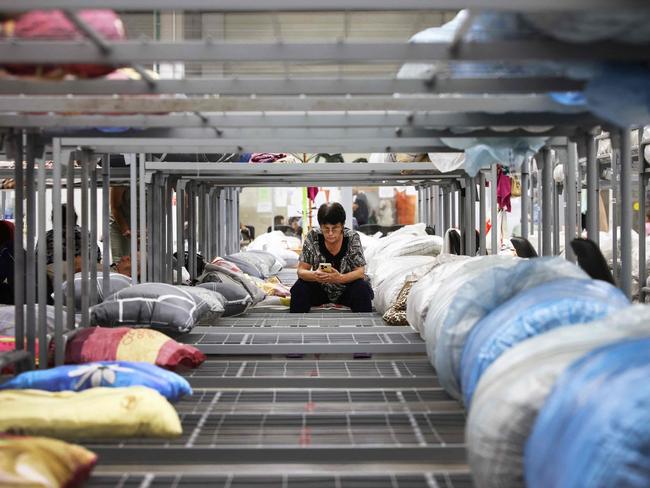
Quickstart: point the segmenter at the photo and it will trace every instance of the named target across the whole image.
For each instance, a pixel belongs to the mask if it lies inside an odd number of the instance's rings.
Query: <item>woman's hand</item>
[[[321,274],[325,275],[323,283],[337,284],[341,284],[343,282],[342,280],[343,275],[337,270],[333,268],[331,268],[331,272],[323,273]]]

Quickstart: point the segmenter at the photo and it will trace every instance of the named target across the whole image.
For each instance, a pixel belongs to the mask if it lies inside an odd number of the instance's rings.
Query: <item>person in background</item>
[[[81,244],[82,238],[82,229],[77,224],[78,217],[75,211],[73,214],[74,221],[73,225],[74,239],[74,269],[75,273],[81,271],[82,256],[82,248]],[[66,280],[67,266],[67,238],[66,234],[67,230],[67,204],[63,204],[60,209],[62,222],[62,248],[63,270],[63,279]],[[52,279],[54,272],[54,229],[49,229],[46,234],[46,260],[48,277]],[[97,263],[101,262],[101,252],[99,246],[97,246]],[[90,245],[92,245],[89,235],[88,240]],[[54,219],[54,209],[52,215],[52,222]]]
[[[353,217],[356,218],[358,226],[368,224],[369,216],[369,206],[368,202],[367,197],[364,192],[358,191],[355,196],[353,204]]]
[[[112,261],[113,264],[117,264],[123,255],[130,255],[131,222],[130,193],[129,187],[125,186],[112,186],[110,189],[110,242]]]
[[[355,232],[345,227],[346,215],[345,211],[340,203],[334,202],[321,205],[318,211],[317,218],[320,228],[311,229],[305,240],[298,268],[298,279],[291,289],[290,313],[307,313],[312,306],[321,305],[328,302],[341,304],[350,307],[353,312],[372,312],[373,291],[365,278],[365,267],[366,263],[359,235]],[[321,270],[321,263],[328,263],[332,266]]]
[[[275,227],[276,231],[278,226],[285,226],[284,216],[280,215],[276,215],[275,217],[274,215],[273,225],[273,229],[270,225],[267,229],[267,233],[272,231]]]
[[[288,223],[292,230],[295,237],[302,238],[302,234],[303,230],[300,224],[301,217],[299,216],[294,216],[290,218]]]
[[[7,304],[14,304],[14,241],[15,227],[14,223],[6,220],[0,220],[0,303]]]
[[[650,210],[647,210],[646,213],[645,232],[646,236],[650,236]]]

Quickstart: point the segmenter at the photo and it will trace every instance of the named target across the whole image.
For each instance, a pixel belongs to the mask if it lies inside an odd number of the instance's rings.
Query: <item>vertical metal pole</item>
[[[102,242],[103,245],[102,294],[105,299],[110,293],[110,265],[112,257],[110,255],[110,166],[110,155],[106,154],[102,156]]]
[[[155,278],[154,267],[155,253],[159,251],[158,245],[154,248],[153,243],[155,242],[159,245],[160,241],[154,240],[159,222],[156,218],[156,212],[160,210],[155,203],[157,196],[156,180],[155,175],[151,175],[151,179],[149,185],[142,192],[146,198],[146,218],[145,229],[146,233],[145,237],[146,251],[146,274],[142,281],[151,282],[159,281]]]
[[[484,171],[480,171],[478,176],[479,180],[479,218],[478,222],[479,228],[479,255],[486,255],[486,228],[485,224],[486,220],[486,197],[485,186],[486,180]]]
[[[625,128],[620,132],[621,142],[621,200],[620,204],[621,210],[621,271],[620,282],[621,288],[628,298],[631,298],[632,288],[632,215],[633,217],[631,183],[632,175],[631,135],[629,128]]]
[[[646,237],[645,233],[646,195],[646,172],[645,147],[643,144],[643,132],[644,128],[640,127],[638,133],[639,161],[638,202],[639,200],[639,220],[638,218],[639,227],[639,299],[642,304],[645,300],[645,295],[642,290],[646,283],[647,278],[646,261]]]
[[[167,246],[167,250],[165,268],[167,272],[166,283],[173,283],[173,269],[174,271],[173,262],[173,219],[174,219],[172,202],[173,194],[173,184],[171,178],[167,179],[168,184],[166,188],[167,195],[166,199],[167,213],[166,236]],[[179,197],[176,193],[176,205],[178,210],[179,201]]]
[[[151,216],[150,225],[148,228],[148,254],[151,270],[150,281],[157,282],[163,281],[160,276],[161,270],[161,264],[160,255],[164,247],[164,243],[161,236],[162,216],[162,202],[160,190],[160,179],[159,174],[155,173],[151,177],[150,192],[151,198],[149,207],[151,211]],[[152,243],[156,243],[155,247]]]
[[[205,187],[203,184],[199,183],[197,188],[198,192],[198,216],[197,223],[199,239],[198,240],[198,252],[205,256],[206,254],[206,234],[205,230],[206,222],[206,207],[205,200],[206,196]]]
[[[542,170],[542,256],[549,256],[553,255],[552,244],[553,204],[553,157],[551,152],[547,147],[542,150],[543,159]]]
[[[138,212],[137,208],[138,198],[137,191],[138,187],[137,174],[137,161],[136,154],[130,154],[130,221],[129,225],[131,230],[130,243],[131,265],[131,278],[134,285],[138,283],[138,253],[137,248],[138,230]]]
[[[469,220],[468,229],[470,248],[470,256],[475,256],[476,254],[477,241],[476,236],[476,178],[473,177],[468,179],[468,187],[469,191],[468,195],[469,199],[468,201],[469,207]]]
[[[226,209],[226,191],[223,187],[218,190],[218,199],[219,231],[219,240],[218,255],[223,257],[226,253],[226,234],[227,230]]]
[[[38,237],[37,242],[38,247],[37,251],[38,289],[38,315],[39,369],[46,369],[48,366],[48,348],[44,346],[48,342],[47,337],[48,332],[47,323],[47,293],[48,289],[47,272],[47,265],[46,224],[46,180],[45,163],[44,159],[40,159],[38,163],[37,175],[38,181]]]
[[[89,226],[89,219],[88,215],[89,205],[88,198],[89,160],[87,151],[81,154],[82,175],[81,180],[81,278],[81,326],[86,328],[89,324],[89,309],[90,305],[89,300],[89,234],[88,230]],[[68,283],[74,286],[74,281],[68,281]],[[75,307],[68,307],[68,310],[73,310]]]
[[[196,233],[197,229],[196,208],[196,187],[193,182],[190,182],[188,186],[188,203],[189,209],[188,228],[189,232],[188,239],[189,263],[189,271],[192,282],[196,279],[197,275],[196,270]]]
[[[67,200],[66,211],[66,280],[69,286],[66,289],[66,309],[67,329],[71,331],[75,326],[74,284],[76,248],[75,228],[76,224],[75,220],[74,195],[74,159],[72,152],[67,160],[66,187]]]
[[[97,225],[98,221],[97,210],[97,158],[93,157],[90,161],[90,242],[90,292],[90,306],[97,304],[97,284],[98,252]]]
[[[184,191],[184,184],[182,180],[178,180],[176,190],[176,198],[177,238],[176,252],[177,256],[176,263],[176,284],[182,284],[182,269],[184,262],[184,202],[185,198]]]
[[[140,153],[139,168],[139,229],[140,251],[140,281],[143,283],[147,282],[147,211],[148,209],[146,199],[145,163],[146,158],[144,153]]]
[[[593,134],[589,133],[585,136],[585,140],[587,151],[587,214],[586,219],[587,237],[599,246],[599,171],[597,159],[597,153],[596,140]]]
[[[451,205],[451,226],[454,228],[458,228],[457,205],[457,196],[456,185],[457,184],[453,183],[450,191]]]
[[[619,283],[620,276],[618,263],[619,249],[618,243],[619,237],[619,233],[618,229],[619,225],[619,199],[620,177],[621,153],[621,143],[619,135],[615,130],[610,133],[612,149],[611,166],[612,171],[611,188],[611,213],[612,253],[612,268],[615,281]]]
[[[521,170],[521,237],[528,240],[529,232],[529,224],[528,220],[529,210],[529,202],[528,191],[530,179],[530,161],[527,157],[523,163]]]
[[[34,187],[34,167],[36,154],[35,139],[33,135],[30,134],[26,136],[26,162],[27,162],[25,175],[26,207],[25,217],[27,230],[26,234],[25,289],[25,302],[26,306],[25,319],[25,329],[27,341],[27,351],[31,354],[32,362],[36,357],[36,279],[35,256],[35,221],[36,214],[35,209],[36,205]]]
[[[578,159],[577,144],[573,142],[569,142],[567,148],[568,155],[566,164],[565,185],[567,210],[565,216],[565,256],[570,262],[575,262],[575,256],[569,243],[576,237],[577,231],[577,217],[576,213],[577,203],[577,185],[576,174]]]
[[[240,252],[240,226],[239,203],[239,198],[240,188],[233,188],[234,200],[233,209],[234,217],[233,242],[235,246],[235,252]]]
[[[471,249],[472,251],[471,242],[471,210],[470,206],[471,198],[471,178],[465,178],[465,187],[463,203],[463,217],[462,234],[464,234],[464,254],[468,256],[472,256]]]
[[[69,151],[62,151],[60,139],[56,138],[53,141],[53,157],[54,161],[53,174],[52,204],[53,210],[53,261],[54,275],[53,284],[55,308],[55,326],[54,330],[55,358],[55,366],[62,365],[64,361],[65,353],[63,346],[63,333],[64,329],[63,318],[63,293],[62,289],[63,273],[63,242],[61,200],[62,186],[61,184],[63,161],[69,161]]]
[[[443,225],[442,232],[443,237],[450,227],[451,223],[451,218],[450,213],[451,209],[450,200],[451,200],[450,195],[450,191],[446,188],[442,188],[442,204],[443,214],[442,225]]]
[[[560,201],[565,197],[566,193],[562,194],[560,192],[560,184],[554,182],[553,187],[553,240],[553,255],[560,255],[560,208],[564,203]]]
[[[25,262],[23,238],[23,220],[24,216],[23,199],[24,184],[23,179],[23,169],[24,155],[23,134],[21,130],[14,136],[13,140],[15,147],[15,198],[14,211],[15,223],[14,246],[14,293],[15,315],[15,348],[18,350],[25,350],[25,318],[24,314],[25,292]]]
[[[491,211],[491,254],[496,255],[499,253],[498,243],[499,226],[497,221],[498,219],[497,184],[497,168],[494,164],[491,168],[490,195]]]

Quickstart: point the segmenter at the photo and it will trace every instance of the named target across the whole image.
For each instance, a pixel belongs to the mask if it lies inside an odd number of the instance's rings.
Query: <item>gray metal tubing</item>
[[[217,206],[218,212],[218,228],[219,232],[218,237],[218,249],[217,253],[220,257],[226,254],[226,225],[227,221],[226,216],[226,191],[223,187],[218,190]]]
[[[566,193],[560,194],[560,184],[553,182],[553,240],[553,255],[560,255],[560,234],[559,230],[560,226],[560,208],[562,205],[561,201],[566,195]]]
[[[213,246],[212,256],[213,258],[219,255],[219,242],[220,236],[222,231],[220,225],[220,217],[219,202],[220,188],[213,188],[214,192],[212,202],[212,223],[211,223],[213,230],[212,234]]]
[[[632,219],[633,215],[632,200],[632,171],[631,134],[629,128],[624,128],[621,132],[621,170],[620,174],[621,178],[621,200],[620,204],[621,210],[621,266],[620,287],[629,299],[632,293]]]
[[[587,182],[587,206],[586,219],[587,237],[599,246],[599,171],[597,157],[597,145],[596,140],[593,134],[589,133],[585,137],[586,148]]]
[[[577,235],[577,217],[576,213],[577,205],[577,186],[576,173],[578,161],[578,157],[577,144],[573,142],[569,142],[567,149],[568,156],[567,158],[565,180],[566,202],[565,225],[565,256],[570,262],[575,262],[575,256],[571,248],[570,243]]]
[[[25,330],[27,341],[27,350],[31,355],[33,361],[36,356],[36,316],[35,312],[36,296],[35,242],[36,205],[35,198],[34,172],[35,154],[35,141],[33,135],[26,135],[26,158],[25,181],[26,197],[25,218],[27,230],[26,235],[26,251],[25,255],[26,259],[25,280],[25,302],[26,306],[25,319]]]
[[[451,228],[458,228],[457,215],[457,196],[455,186],[451,186],[450,195],[451,209],[450,207],[451,215],[450,213],[451,221]]]
[[[543,163],[542,168],[542,256],[553,256],[552,243],[553,203],[553,158],[551,152],[547,147],[542,150]]]
[[[138,283],[138,268],[137,245],[138,214],[137,207],[138,200],[137,183],[137,158],[135,154],[130,155],[130,221],[129,226],[131,233],[129,241],[130,243],[131,267],[131,280],[134,285]]]
[[[63,334],[64,330],[63,317],[63,293],[62,289],[63,273],[63,254],[61,196],[61,185],[63,161],[69,161],[70,151],[62,151],[60,139],[56,138],[53,141],[53,156],[54,160],[52,193],[53,221],[53,243],[54,277],[53,282],[55,309],[55,318],[54,339],[55,349],[55,366],[62,365],[64,361]]]
[[[88,215],[89,205],[88,198],[89,160],[87,152],[83,152],[81,156],[82,171],[81,186],[81,262],[81,302],[82,306],[81,315],[81,326],[86,328],[89,324],[89,290],[88,286],[89,270],[89,243],[88,234],[89,220]],[[75,307],[70,303],[66,309],[71,312]],[[74,286],[74,282],[69,280],[68,284]]]
[[[39,344],[46,344],[48,331],[47,322],[47,266],[46,225],[46,177],[44,159],[40,159],[38,165],[37,173],[38,181],[38,237],[37,242],[38,247],[37,251],[38,297],[38,336]],[[48,365],[47,351],[47,347],[39,347],[39,369],[46,369]]]
[[[146,193],[145,170],[145,154],[141,153],[139,156],[139,221],[140,259],[140,282],[147,282],[147,206]],[[133,239],[137,238],[134,234]]]
[[[90,305],[93,306],[97,303],[97,269],[98,265],[97,242],[97,225],[98,221],[97,214],[97,160],[95,156],[90,159],[90,165],[89,169],[91,174],[90,181],[90,242],[91,244],[89,249],[90,253],[90,294]],[[105,255],[104,259],[108,259]]]
[[[143,192],[146,196],[146,217],[145,228],[146,232],[145,236],[146,252],[146,278],[142,281],[157,281],[154,275],[154,252],[158,250],[158,247],[154,248],[153,244],[155,236],[157,222],[154,217],[155,211],[155,201],[156,195],[154,183],[154,175],[152,175],[151,183],[149,185]]]
[[[16,185],[15,192],[15,200],[14,211],[15,223],[14,246],[14,292],[15,314],[15,346],[16,350],[22,350],[25,348],[24,309],[25,281],[24,274],[25,260],[23,242],[23,217],[24,213],[23,204],[23,166],[24,156],[23,135],[21,130],[13,138],[13,142],[15,146],[15,163],[14,176]]]
[[[619,223],[619,202],[621,151],[621,141],[618,133],[614,131],[610,135],[612,148],[611,167],[612,171],[611,186],[611,220],[612,224],[611,228],[612,244],[612,268],[615,281],[619,283],[619,249],[618,245],[619,235],[618,231]]]
[[[182,270],[184,259],[184,205],[185,195],[184,188],[185,182],[178,180],[176,188],[176,231],[177,235],[176,250],[176,284],[182,284]]]
[[[528,190],[530,178],[530,162],[528,158],[526,158],[523,163],[521,170],[521,224],[520,222],[521,230],[521,237],[528,239],[529,231],[528,217],[529,211],[529,203]]]
[[[490,196],[491,195],[490,201],[491,205],[491,254],[495,255],[498,254],[498,232],[499,234],[498,225],[498,214],[497,191],[497,168],[495,164],[491,168]]]
[[[639,291],[639,299],[643,304],[645,299],[645,294],[643,290],[647,279],[647,272],[645,264],[646,260],[646,249],[645,222],[646,194],[647,176],[645,172],[646,167],[645,152],[645,145],[643,143],[643,127],[640,127],[638,133],[639,161],[638,199],[639,201],[639,217],[638,221],[639,229]]]
[[[444,236],[447,231],[450,227],[450,193],[448,188],[443,188],[442,191],[442,235]]]
[[[197,211],[198,215],[197,222],[198,241],[197,239],[198,248],[198,252],[205,255],[205,224],[204,226],[205,218],[205,193],[204,184],[197,184],[197,196],[198,202]]]
[[[161,236],[162,212],[162,203],[160,193],[160,177],[158,173],[153,173],[149,192],[151,196],[150,205],[151,213],[150,226],[148,229],[148,255],[151,262],[151,271],[150,280],[154,282],[162,282],[160,275],[162,269],[160,257],[163,247],[163,240]],[[155,241],[156,245],[152,245]]]
[[[486,181],[485,174],[482,170],[478,175],[479,183],[479,217],[478,221],[479,231],[479,255],[486,255],[486,228],[485,224],[486,220],[486,198],[485,185]]]
[[[70,284],[74,278],[75,270],[75,233],[74,229],[75,225],[74,217],[76,212],[74,206],[74,157],[69,157],[67,161],[66,186],[67,201],[66,213],[66,281]],[[67,329],[72,330],[75,325],[75,314],[68,311],[74,310],[74,286],[67,286],[66,291],[66,309]]]
[[[233,208],[234,220],[233,239],[235,253],[240,251],[240,226],[239,203],[239,196],[241,189],[238,187],[234,189],[234,203]]]
[[[102,296],[107,297],[110,293],[110,266],[111,262],[110,253],[110,155],[106,154],[102,156],[102,236],[103,252],[102,283]]]
[[[472,246],[471,225],[472,227],[471,207],[473,203],[472,200],[472,195],[471,186],[472,188],[471,178],[466,178],[465,183],[464,213],[463,228],[462,230],[465,237],[463,240],[464,242],[464,255],[473,256],[472,250],[473,250]]]
[[[187,185],[188,201],[188,244],[189,272],[191,280],[196,279],[196,229],[196,186],[191,182]]]
[[[174,196],[173,189],[173,184],[171,179],[168,179],[166,189],[166,201],[167,213],[166,234],[167,248],[165,268],[167,272],[166,281],[168,283],[173,283],[173,227],[173,220],[175,217],[173,214],[172,197]],[[176,194],[177,204],[178,207],[178,194]]]
[[[470,256],[476,256],[476,204],[475,206],[476,198],[476,179],[473,177],[468,179],[468,200],[469,218],[468,227]]]

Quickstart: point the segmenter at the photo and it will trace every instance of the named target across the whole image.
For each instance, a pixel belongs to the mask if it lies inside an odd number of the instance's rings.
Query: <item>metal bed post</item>
[[[138,237],[138,201],[137,154],[129,154],[130,182],[130,221],[129,225],[131,232],[129,240],[130,244],[131,266],[131,278],[133,286],[138,283],[138,245],[137,241]]]
[[[139,237],[140,257],[139,268],[140,266],[140,282],[144,283],[148,281],[147,272],[147,222],[147,200],[145,174],[146,153],[139,153],[139,186],[138,190],[139,204],[139,233],[133,235],[134,240]]]
[[[218,247],[217,254],[221,256],[225,255],[226,249],[225,250],[226,244],[226,217],[225,194],[225,188],[221,187],[217,190],[217,201],[218,223],[218,228],[219,232],[218,239]]]
[[[471,208],[473,204],[472,199],[471,182],[471,178],[467,177],[464,182],[465,186],[464,209],[462,226],[465,238],[463,239],[464,243],[464,254],[472,257],[472,235],[471,237],[472,229],[472,212]]]
[[[110,244],[111,239],[110,232],[110,154],[104,154],[102,157],[102,233],[103,255],[102,278],[102,293],[103,297],[107,297],[110,292],[110,266],[112,258]]]
[[[638,197],[639,205],[639,217],[638,221],[639,227],[639,299],[642,304],[645,300],[645,290],[647,277],[646,262],[646,243],[645,226],[646,204],[646,187],[647,181],[646,168],[645,149],[646,145],[643,141],[643,137],[644,127],[640,127],[638,133],[639,163]]]
[[[196,207],[196,186],[193,181],[188,184],[188,210],[189,214],[188,223],[188,239],[189,271],[192,282],[196,279],[197,275],[196,270],[196,234],[197,230]]]
[[[36,356],[36,288],[35,247],[35,208],[36,204],[35,200],[34,169],[36,155],[35,138],[30,134],[25,134],[26,146],[25,188],[26,193],[25,220],[27,230],[26,234],[25,257],[25,299],[26,309],[24,317],[25,319],[25,330],[27,342],[27,350],[31,356],[32,366]]]
[[[619,235],[618,229],[619,225],[619,217],[618,213],[619,207],[620,168],[621,158],[620,136],[616,130],[610,131],[611,149],[612,147],[611,166],[612,173],[611,182],[611,225],[612,247],[612,269],[614,278],[616,282],[620,283],[619,278],[619,249],[618,245]]]
[[[234,231],[233,238],[235,245],[235,251],[238,252],[240,251],[240,216],[239,205],[240,201],[239,199],[241,188],[237,186],[234,190],[235,205],[234,206],[235,227]]]
[[[491,168],[490,194],[491,214],[491,254],[497,255],[499,251],[498,247],[498,213],[497,190],[497,168],[495,164]]]
[[[485,226],[486,218],[486,197],[485,184],[486,180],[484,171],[480,171],[478,176],[479,182],[479,217],[478,221],[479,231],[479,255],[486,255],[486,224]]]
[[[560,183],[553,182],[553,240],[553,255],[560,255],[560,207],[565,203],[562,201],[566,196],[566,189],[561,195],[560,190]]]
[[[164,240],[162,232],[163,218],[163,213],[161,193],[160,177],[159,173],[152,173],[150,187],[151,198],[150,202],[151,206],[151,224],[148,230],[150,238],[148,239],[149,245],[149,255],[151,270],[151,281],[156,282],[164,281],[161,276],[162,268],[162,262],[161,257],[164,247]]]
[[[185,184],[183,180],[179,179],[176,184],[176,232],[177,236],[176,249],[176,284],[182,284],[182,269],[184,262],[185,243],[184,242],[184,220]]]
[[[455,181],[451,183],[450,189],[451,211],[451,227],[458,228],[457,200],[457,185]]]
[[[89,224],[89,215],[88,217],[89,203],[88,198],[89,160],[88,153],[84,150],[80,155],[80,160],[82,173],[81,180],[81,296],[81,326],[86,328],[89,324],[89,279],[89,234],[88,230]],[[70,311],[75,309],[74,304],[69,304],[66,309]],[[68,287],[72,286],[74,289],[74,280],[68,280]]]
[[[441,235],[444,236],[447,231],[450,227],[451,223],[451,217],[450,213],[451,209],[450,199],[451,201],[450,191],[447,187],[443,187],[442,192],[442,231]]]
[[[38,210],[37,265],[38,312],[38,336],[39,346],[48,342],[47,297],[48,288],[47,267],[46,222],[46,207],[47,203],[45,159],[39,158],[37,171],[38,199]],[[46,369],[48,366],[48,347],[39,347],[38,363],[39,369]]]
[[[476,256],[476,182],[475,176],[468,179],[468,192],[469,226],[468,232],[469,236],[470,252],[469,256]]]
[[[62,227],[63,215],[61,210],[62,176],[63,161],[70,162],[71,151],[67,150],[63,150],[61,146],[61,142],[59,138],[53,139],[53,157],[54,161],[52,198],[53,216],[53,261],[54,275],[53,284],[55,308],[55,326],[54,330],[55,358],[55,366],[63,365],[65,354],[63,340],[64,325],[63,322],[63,292],[62,288],[63,276],[63,232]]]
[[[90,179],[89,177],[90,189],[90,240],[91,244],[89,249],[90,255],[90,291],[89,295],[90,299],[90,305],[93,306],[97,304],[97,270],[98,266],[97,227],[98,220],[97,215],[97,157],[95,156],[90,159],[89,163]]]
[[[66,187],[67,202],[66,209],[66,227],[65,231],[66,239],[66,281],[68,285],[66,288],[66,307],[67,329],[72,330],[75,326],[75,314],[69,312],[74,309],[74,291],[75,259],[76,255],[75,222],[74,191],[74,162],[76,157],[76,153],[69,153],[72,155],[67,160]]]
[[[23,219],[24,215],[23,202],[24,181],[23,183],[24,156],[23,131],[18,131],[13,137],[15,160],[14,176],[15,180],[15,194],[14,213],[15,223],[14,246],[14,293],[15,315],[15,346],[16,350],[25,350],[25,317],[24,313],[25,293],[25,262],[23,238]]]
[[[423,222],[422,201],[421,189],[419,185],[417,187],[416,185],[417,197],[417,203],[418,221]]]
[[[202,255],[206,256],[206,234],[205,229],[206,213],[205,196],[206,194],[205,189],[205,185],[202,183],[198,183],[198,215],[197,224],[199,237],[198,242],[198,250]]]
[[[552,154],[549,148],[545,147],[541,152],[543,157],[542,172],[542,254],[544,256],[549,256],[553,255],[552,246],[552,234],[553,212],[553,159]]]
[[[443,188],[437,184],[434,191],[435,195],[435,208],[436,212],[434,231],[435,229],[435,235],[442,236],[444,235],[443,226],[444,213],[443,206]]]
[[[621,269],[620,284],[621,288],[628,298],[631,298],[632,290],[632,215],[633,217],[631,184],[632,182],[632,170],[631,135],[629,127],[620,131],[621,143],[620,149],[621,151],[621,200],[620,204],[621,210]]]
[[[174,268],[173,263],[173,224],[175,216],[173,214],[173,207],[172,203],[174,183],[170,177],[167,177],[166,194],[166,201],[165,205],[167,209],[166,212],[167,218],[165,239],[167,243],[166,247],[165,264],[164,268],[166,271],[166,277],[165,282],[169,283],[173,283],[173,272]],[[178,210],[179,201],[179,197],[176,192],[176,204]]]
[[[214,221],[215,217],[214,210],[214,187],[210,187],[207,192],[206,211],[206,219],[204,223],[206,226],[206,255],[205,257],[208,262],[212,260],[215,252],[214,247],[214,236],[215,230]]]
[[[568,157],[567,158],[565,180],[566,201],[565,226],[565,256],[568,261],[575,262],[576,258],[571,248],[570,243],[576,236],[577,232],[577,217],[576,213],[577,203],[577,185],[576,174],[578,159],[577,144],[574,142],[569,142],[567,146]]]
[[[589,132],[585,135],[586,153],[587,179],[587,206],[586,219],[587,237],[599,246],[599,170],[597,158],[597,153],[596,140],[593,132]]]
[[[154,246],[154,241],[157,230],[157,226],[159,222],[155,220],[154,215],[157,210],[155,204],[157,193],[154,180],[154,174],[151,174],[149,180],[142,192],[146,197],[146,224],[145,222],[146,237],[145,241],[146,245],[146,276],[142,281],[149,282],[154,282],[158,281],[154,276],[154,268],[155,258],[154,253],[158,250],[158,246]],[[146,177],[146,173],[142,175],[143,181]]]
[[[521,170],[521,224],[520,222],[521,235],[524,239],[528,239],[529,233],[529,225],[528,221],[529,209],[529,203],[528,190],[530,178],[530,161],[527,157],[523,163]]]

